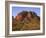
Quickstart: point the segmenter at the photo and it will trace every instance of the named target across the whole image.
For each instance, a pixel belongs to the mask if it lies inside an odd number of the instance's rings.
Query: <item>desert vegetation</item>
[[[35,12],[29,11],[23,11],[17,14],[19,15],[15,16],[15,19],[13,15],[12,17],[12,31],[18,31],[31,30],[40,30],[40,18]]]

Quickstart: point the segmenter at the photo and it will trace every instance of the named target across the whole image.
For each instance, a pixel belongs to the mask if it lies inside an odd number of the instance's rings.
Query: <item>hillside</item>
[[[30,12],[26,11],[24,11],[20,12],[14,19],[14,16],[12,16],[12,31],[17,31],[30,30],[39,30],[40,28],[40,17],[38,16],[37,15],[35,12],[29,11]]]

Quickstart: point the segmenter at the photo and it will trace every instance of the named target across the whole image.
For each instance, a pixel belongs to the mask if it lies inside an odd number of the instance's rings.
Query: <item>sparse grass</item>
[[[13,25],[12,30],[15,31],[23,30],[21,31],[26,30],[39,30],[40,28],[40,21],[36,19],[31,19],[31,21],[25,20],[27,21],[17,21],[12,25],[12,27]]]

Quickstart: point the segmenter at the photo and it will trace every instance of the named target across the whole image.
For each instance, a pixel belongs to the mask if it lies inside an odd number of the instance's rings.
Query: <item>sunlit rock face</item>
[[[20,30],[39,30],[40,28],[40,17],[38,16],[37,15],[35,12],[29,11],[23,11],[19,13],[17,14],[19,15],[15,16],[15,19],[13,15],[12,17],[12,21],[14,20],[14,22],[12,22],[12,27],[14,27],[12,29],[13,31]]]
[[[20,15],[15,17],[16,21],[22,20],[22,16]]]
[[[28,11],[30,12],[26,11],[23,11],[19,13],[15,18],[18,22],[20,19],[20,21],[25,19],[26,17],[29,21],[30,20],[33,18],[39,18],[40,19],[35,12]]]

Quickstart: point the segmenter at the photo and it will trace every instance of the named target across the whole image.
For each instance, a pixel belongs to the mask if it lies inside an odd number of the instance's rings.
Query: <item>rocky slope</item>
[[[26,11],[23,11],[19,13],[15,18],[12,16],[12,31],[17,31],[30,30],[40,30],[40,17],[38,16],[37,15],[35,12],[29,11],[30,12]]]

